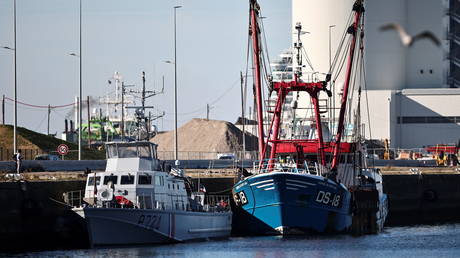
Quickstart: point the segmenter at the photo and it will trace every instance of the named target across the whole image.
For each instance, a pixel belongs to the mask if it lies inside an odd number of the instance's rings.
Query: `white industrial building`
[[[460,25],[460,5],[458,0],[365,0],[365,62],[367,93],[363,93],[362,110],[362,121],[367,124],[366,95],[368,98],[371,130],[365,130],[365,137],[375,139],[389,139],[391,147],[414,148],[436,144],[458,143],[460,136],[460,63],[457,59],[460,55]],[[355,0],[292,0],[292,25],[301,22],[303,29],[310,33],[302,35],[303,44],[315,69],[320,72],[327,73],[330,61],[328,44],[330,38],[333,55],[344,31],[349,24],[346,24]],[[406,29],[409,34],[413,35],[426,30],[433,32],[442,42],[441,48],[428,40],[417,41],[410,47],[403,46],[396,31],[379,31],[380,27],[390,23],[398,23]],[[336,83],[335,94],[339,94],[340,78]],[[335,96],[336,104],[340,98]]]

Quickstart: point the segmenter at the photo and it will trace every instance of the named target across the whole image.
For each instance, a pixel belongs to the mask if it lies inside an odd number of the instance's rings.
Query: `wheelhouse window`
[[[91,175],[88,179],[88,186],[94,186],[94,177],[92,176]],[[100,183],[100,178],[101,178],[100,176],[96,176],[96,185],[99,185]]]
[[[121,185],[134,184],[134,176],[132,175],[124,175],[120,177],[122,178],[121,179],[120,183]]]
[[[138,157],[137,154],[137,150],[136,146],[119,146],[118,148],[118,152],[119,158],[133,158]]]
[[[155,177],[155,185],[161,185],[161,177],[157,175]]]
[[[109,176],[105,176],[103,181],[103,185],[107,185],[109,181],[112,181],[113,184],[117,184],[118,180],[118,176],[111,175]]]
[[[138,180],[138,184],[148,185],[152,184],[152,177],[149,175],[139,175]]]
[[[141,145],[139,146],[138,147],[139,157],[144,158],[151,158],[151,156],[150,145]]]
[[[140,143],[142,144],[136,143],[137,144],[129,143],[116,143],[118,144],[108,145],[107,154],[110,159],[110,157],[127,158],[134,158],[138,157],[143,158],[150,158],[155,157],[157,156],[151,154],[155,154],[155,145],[153,145],[149,143]]]
[[[117,158],[118,156],[116,145],[110,144],[111,145],[106,145],[107,151],[107,155],[108,157],[106,158]]]

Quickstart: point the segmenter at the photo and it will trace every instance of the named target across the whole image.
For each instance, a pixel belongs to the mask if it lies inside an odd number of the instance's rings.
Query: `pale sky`
[[[206,114],[206,103],[213,103],[210,118],[235,122],[240,113],[240,97],[239,72],[245,70],[246,64],[248,21],[248,0],[99,0],[95,1],[83,0],[82,35],[82,69],[83,99],[88,95],[95,97],[104,96],[109,88],[107,81],[116,70],[122,75],[126,84],[135,84],[138,89],[142,86],[141,71],[146,72],[148,90],[160,90],[161,76],[165,75],[165,94],[149,99],[147,104],[155,106],[155,112],[166,111],[166,116],[157,123],[160,130],[173,130],[173,84],[174,66],[162,61],[173,60],[173,5],[183,5],[177,12],[178,109],[179,126],[195,117],[205,118]],[[68,54],[79,52],[79,0],[17,0],[17,73],[18,101],[41,106],[70,104],[78,93],[79,59]],[[291,0],[259,0],[262,16],[268,17],[264,20],[270,58],[274,59],[284,49],[291,46]],[[0,94],[13,99],[14,79],[14,52],[0,47]],[[47,127],[47,109],[28,107],[18,104],[18,125],[46,134]],[[0,46],[14,47],[13,26],[13,0],[0,0]],[[58,132],[58,138],[64,127],[64,119],[71,109],[52,110],[50,133]],[[6,124],[13,124],[13,102],[6,101]]]

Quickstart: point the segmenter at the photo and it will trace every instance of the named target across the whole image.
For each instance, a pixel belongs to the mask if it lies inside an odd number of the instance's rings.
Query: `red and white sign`
[[[69,147],[65,144],[60,144],[57,148],[57,152],[61,155],[66,155],[68,153],[69,149]]]

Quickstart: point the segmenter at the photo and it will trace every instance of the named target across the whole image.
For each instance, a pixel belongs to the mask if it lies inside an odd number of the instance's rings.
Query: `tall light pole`
[[[13,150],[15,154],[17,151],[17,75],[16,68],[17,70],[16,59],[16,23],[15,21],[14,30],[14,48],[11,48],[6,46],[2,46],[2,48],[13,51],[14,53],[14,120],[13,139]],[[16,5],[16,1],[14,1],[14,13],[16,13]],[[14,15],[14,19],[16,22],[16,15]]]
[[[17,151],[17,55],[16,51],[17,47],[16,42],[16,22],[17,24],[16,17],[16,0],[14,0],[13,11],[14,27],[14,48],[12,48],[4,46],[2,48],[14,51],[14,119],[13,140],[13,150],[15,154]]]
[[[17,53],[16,48],[17,50],[16,27],[17,22],[16,19],[16,0],[14,0],[14,133],[14,138],[13,142],[14,148],[14,153],[18,152],[17,151]]]
[[[78,104],[79,110],[79,114],[78,145],[78,160],[81,160],[82,144],[82,91],[82,0],[80,0],[79,3],[79,52],[80,56],[79,61],[79,106]],[[88,120],[88,124],[89,126],[89,122]]]
[[[75,53],[70,53],[69,55],[79,58],[79,67],[80,65],[79,72],[79,94],[77,108],[78,115],[77,119],[78,133],[78,159],[81,160],[81,127],[82,115],[82,111],[81,107],[82,103],[81,98],[82,94],[81,89],[82,89],[81,76],[81,56]]]
[[[78,141],[78,160],[81,160],[82,148],[82,137],[81,139],[82,133],[82,0],[79,0],[79,54],[74,53],[70,53],[71,56],[74,56],[79,58],[79,87],[78,108]]]
[[[330,25],[329,28],[329,65],[330,69],[332,64],[331,63],[331,29],[335,27],[337,25]]]
[[[176,35],[176,11],[177,9],[183,7],[181,6],[174,6],[174,121],[175,125],[174,136],[174,147],[175,159],[177,162],[178,158],[178,142],[177,123],[177,56]]]
[[[331,55],[331,29],[335,27],[337,25],[330,25],[329,28],[329,73],[331,73],[332,66]],[[331,114],[333,119],[335,119],[335,92],[334,87],[330,87],[332,88],[333,96],[332,110],[332,114]],[[329,119],[330,123],[332,123],[332,119],[330,117]]]

